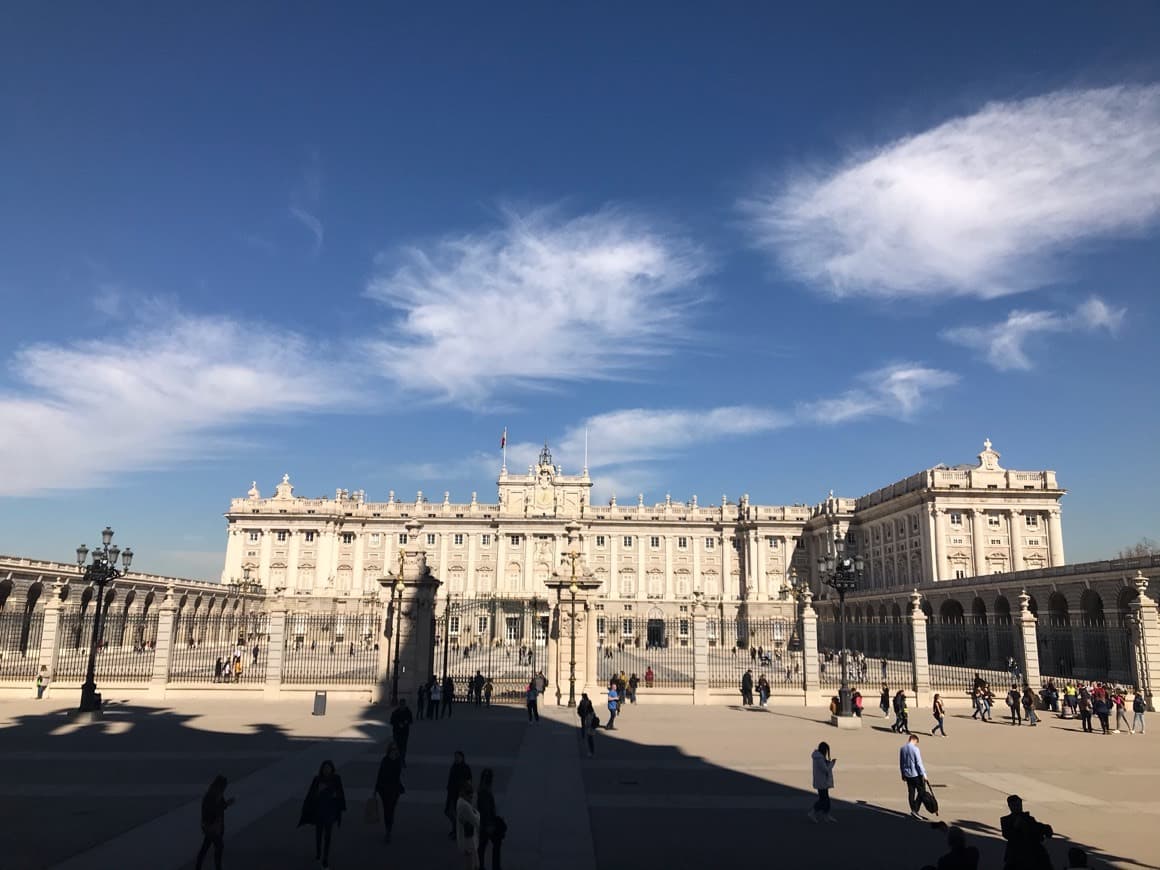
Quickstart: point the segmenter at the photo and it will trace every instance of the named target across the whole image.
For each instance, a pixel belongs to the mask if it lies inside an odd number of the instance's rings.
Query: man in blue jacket
[[[910,814],[914,819],[924,820],[918,812],[922,805],[922,798],[925,792],[925,781],[927,776],[919,749],[919,739],[917,735],[910,734],[906,743],[901,747],[899,758],[901,778],[907,783]]]

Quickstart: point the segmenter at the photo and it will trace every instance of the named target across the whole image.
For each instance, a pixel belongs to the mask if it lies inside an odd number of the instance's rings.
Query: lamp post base
[[[96,690],[95,684],[86,682],[81,688],[81,695],[80,704],[76,711],[77,714],[90,713],[100,714],[102,707],[102,697]]]
[[[854,716],[833,715],[831,718],[831,724],[840,730],[860,730],[862,726],[862,717]]]

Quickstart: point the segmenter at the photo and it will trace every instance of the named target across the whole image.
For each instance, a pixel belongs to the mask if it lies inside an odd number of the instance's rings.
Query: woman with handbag
[[[222,870],[222,860],[224,848],[224,810],[234,803],[234,799],[225,799],[224,792],[228,783],[226,777],[219,775],[212,782],[203,798],[201,809],[201,828],[203,840],[197,856],[195,867],[200,870],[211,845],[214,851],[214,870]]]
[[[315,827],[316,854],[314,859],[321,861],[321,867],[325,870],[329,867],[329,856],[333,827],[337,824],[341,827],[341,818],[346,809],[345,795],[341,779],[338,775],[332,761],[326,760],[321,765],[318,773],[313,779],[306,795],[300,816],[299,826],[309,824]]]
[[[385,842],[390,843],[396,807],[399,798],[405,791],[402,781],[402,760],[398,745],[391,740],[380,764],[375,785],[375,791],[382,804],[383,820],[385,831]]]
[[[465,870],[477,870],[478,865],[480,814],[472,804],[473,788],[470,778],[462,783],[455,810],[457,848],[463,859]]]

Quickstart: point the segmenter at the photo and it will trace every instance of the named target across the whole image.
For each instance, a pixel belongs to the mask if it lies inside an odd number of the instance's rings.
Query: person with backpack
[[[1036,701],[1036,697],[1030,686],[1028,685],[1024,687],[1022,698],[1022,703],[1025,717],[1031,727],[1035,727],[1039,721],[1035,711]]]
[[[932,737],[936,732],[940,732],[945,738],[946,734],[944,725],[945,715],[945,708],[942,700],[940,694],[936,693],[933,698],[932,707],[932,714],[936,724],[932,731]]]
[[[1013,684],[1009,692],[1007,693],[1006,702],[1010,710],[1011,718],[1011,725],[1016,726],[1022,724],[1022,718],[1020,713],[1021,699],[1021,694],[1018,689],[1017,685]]]
[[[579,720],[579,735],[582,741],[586,733],[587,723],[588,718],[594,715],[594,708],[591,701],[586,693],[582,693],[581,699],[577,705],[577,713]]]
[[[1144,717],[1146,710],[1146,703],[1139,689],[1135,689],[1134,695],[1132,703],[1133,717],[1132,726],[1130,730],[1130,734],[1134,734],[1138,731],[1142,736],[1145,732]]]
[[[1111,705],[1105,693],[1095,696],[1092,705],[1092,710],[1099,720],[1101,727],[1101,732],[1104,736],[1110,734],[1110,728],[1109,719],[1111,711]]]
[[[609,712],[609,720],[606,726],[606,730],[615,730],[614,723],[617,714],[618,706],[618,688],[614,677],[610,682],[608,688],[608,696],[607,705]]]
[[[830,748],[827,742],[821,742],[811,756],[812,768],[812,782],[814,789],[818,792],[818,797],[808,815],[811,821],[815,823],[821,821],[834,822],[838,821],[831,814],[831,803],[828,792],[834,787],[833,769],[837,760],[830,757]]]
[[[196,870],[201,870],[205,858],[212,846],[213,850],[215,870],[222,870],[222,860],[224,848],[224,814],[226,809],[234,803],[234,798],[227,799],[224,794],[228,781],[225,776],[219,775],[212,782],[203,798],[201,806],[201,828],[203,839],[195,863]]]

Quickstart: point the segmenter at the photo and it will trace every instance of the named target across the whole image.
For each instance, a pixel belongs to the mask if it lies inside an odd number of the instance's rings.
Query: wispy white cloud
[[[0,393],[0,495],[10,496],[105,485],[122,473],[167,467],[215,454],[243,426],[299,412],[331,410],[357,401],[338,367],[326,362],[319,349],[295,334],[219,318],[189,316],[161,305],[146,304],[138,321],[128,325],[118,341],[96,340],[35,344],[16,351],[9,364],[13,385]]]
[[[990,103],[971,116],[958,118],[821,171],[803,173],[761,191],[742,204],[758,240],[792,274],[837,295],[924,296],[957,295],[996,297],[1038,287],[1052,278],[1059,260],[1076,242],[1143,230],[1160,215],[1160,85],[1124,86],[1086,90],[1064,90],[1026,100]]]
[[[947,341],[976,350],[990,365],[999,370],[1030,369],[1034,366],[1028,354],[1027,344],[1037,337],[1053,333],[1104,331],[1113,334],[1118,330],[1126,314],[1126,309],[1109,307],[1102,299],[1093,296],[1070,312],[1039,310],[1012,310],[1004,321],[988,325],[956,327],[944,330],[941,334]]]
[[[322,197],[323,178],[320,154],[316,148],[308,149],[309,160],[302,173],[298,184],[292,193],[289,211],[289,216],[304,227],[311,235],[313,239],[312,255],[316,257],[321,253],[324,244],[325,230],[323,223],[317,213]]]
[[[898,363],[862,374],[851,389],[836,396],[800,403],[791,411],[755,406],[726,406],[698,409],[623,409],[594,415],[569,427],[551,442],[555,462],[574,472],[583,465],[586,433],[590,448],[588,464],[599,489],[593,496],[598,499],[614,493],[622,497],[646,490],[664,480],[662,462],[680,456],[694,448],[775,432],[786,428],[852,423],[872,416],[909,420],[938,399],[938,395],[959,381],[953,373],[913,363]],[[498,471],[498,454],[476,453],[461,460],[424,466],[428,479],[447,480],[449,471],[463,479],[480,479]],[[508,469],[516,474],[535,461],[542,444],[534,441],[520,441],[508,444]],[[401,470],[414,472],[416,465]]]
[[[322,250],[324,239],[324,227],[320,219],[301,206],[290,206],[289,215],[308,230],[313,238],[313,255],[317,256]]]
[[[697,299],[696,280],[706,271],[706,260],[694,246],[637,215],[611,208],[570,219],[547,209],[526,214],[504,213],[502,225],[491,232],[445,238],[427,248],[413,247],[380,259],[381,274],[370,283],[367,293],[400,314],[384,338],[370,345],[383,373],[401,387],[467,406],[481,406],[503,388],[545,388],[561,382],[621,378],[669,352],[675,340],[685,336],[686,312]]]

